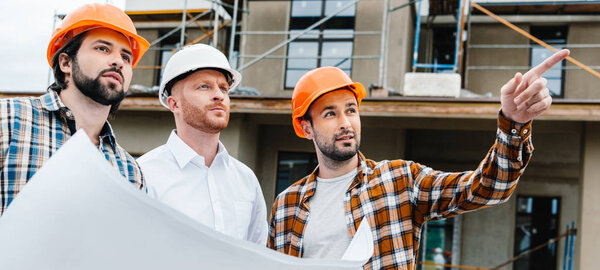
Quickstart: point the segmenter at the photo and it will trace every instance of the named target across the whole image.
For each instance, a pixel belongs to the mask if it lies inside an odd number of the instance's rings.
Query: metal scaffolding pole
[[[186,24],[187,6],[187,0],[184,0],[184,5],[182,15],[181,31],[180,35],[180,39],[179,48],[181,48],[185,42],[185,30]]]
[[[421,0],[418,0],[418,5],[416,15],[416,25],[414,43],[413,52],[412,71],[416,73],[418,60],[419,44],[420,35],[421,23]]]
[[[252,60],[240,68],[239,69],[240,72],[262,59],[266,56],[276,51],[282,47],[295,40],[306,33],[319,26],[343,11],[348,8],[355,4],[360,0],[351,1],[328,16],[320,20],[307,28],[298,34],[277,45],[269,50],[258,57]]]
[[[388,32],[387,30],[388,26],[389,4],[389,0],[384,0],[383,8],[381,37],[379,67],[379,73],[378,86],[385,88],[386,80],[386,68],[387,42],[387,38]]]
[[[218,46],[218,40],[219,20],[219,14],[217,10],[221,1],[217,1],[219,2],[213,2],[213,8],[215,16],[214,17],[213,27],[214,31],[213,36],[213,45],[216,49]]]
[[[151,47],[157,44],[166,38],[178,31],[183,27],[180,25],[157,39],[150,43],[150,47]],[[208,10],[196,16],[192,19],[186,23],[186,25],[190,24],[194,22],[205,15],[210,13],[212,11]]]
[[[230,37],[229,51],[228,55],[230,64],[231,65],[233,61],[233,55],[235,39],[237,27],[237,23],[238,5],[238,1],[240,0],[235,0],[234,2],[232,23]]]
[[[56,28],[57,11],[55,8],[53,18],[52,33],[54,32]],[[50,67],[48,72],[47,81],[47,85],[50,85],[52,77],[53,71],[52,67]]]

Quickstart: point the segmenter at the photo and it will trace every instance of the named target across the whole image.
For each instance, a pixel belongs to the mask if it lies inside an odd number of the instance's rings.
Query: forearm
[[[458,173],[447,173],[438,171],[416,164],[412,165],[415,178],[414,183],[414,199],[417,211],[421,212],[426,220],[449,217],[467,211],[503,202],[509,198],[531,157],[533,146],[530,139],[531,127],[530,123],[524,124],[513,122],[503,117],[500,112],[498,120],[498,127],[496,140],[484,159],[480,163],[476,170]]]

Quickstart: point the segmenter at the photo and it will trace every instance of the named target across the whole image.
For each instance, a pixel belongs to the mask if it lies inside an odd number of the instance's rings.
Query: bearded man
[[[53,154],[79,129],[83,129],[109,162],[114,167],[129,181],[139,188],[145,190],[145,182],[140,170],[132,156],[117,144],[112,128],[107,121],[108,117],[116,111],[128,88],[132,77],[132,70],[149,46],[148,42],[138,35],[131,19],[120,9],[112,5],[95,3],[82,6],[66,16],[61,25],[54,33],[48,46],[47,55],[48,61],[53,70],[55,81],[48,89],[48,94],[34,98],[17,98],[0,100],[0,216],[22,188]]]
[[[505,202],[514,190],[530,159],[533,149],[531,138],[531,121],[549,109],[552,100],[542,74],[568,56],[568,50],[562,50],[525,74],[517,73],[501,90],[501,107],[498,117],[498,127],[496,140],[487,155],[474,171],[450,173],[438,171],[412,161],[398,159],[392,160],[374,161],[366,158],[360,151],[361,126],[359,106],[366,93],[362,84],[355,82],[341,69],[334,67],[322,67],[309,71],[298,80],[292,96],[292,122],[296,135],[313,141],[319,166],[309,175],[298,181],[279,194],[274,203],[270,217],[270,231],[267,245],[274,250],[297,257],[340,259],[363,220],[368,220],[373,236],[374,253],[363,269],[416,269],[421,230],[426,221],[445,218]]]
[[[241,80],[241,74],[231,68],[225,56],[215,48],[201,44],[186,47],[174,54],[166,65],[159,92],[159,99],[162,105],[168,108],[174,115],[176,127],[171,133],[167,142],[137,159],[148,182],[148,194],[206,226],[215,230],[231,236],[264,245],[267,237],[266,206],[258,180],[251,169],[228,154],[224,146],[219,140],[220,132],[228,126],[230,102],[228,92],[237,86]]]

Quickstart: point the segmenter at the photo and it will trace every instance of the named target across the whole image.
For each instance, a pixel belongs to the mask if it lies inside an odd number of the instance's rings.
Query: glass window
[[[351,66],[353,42],[349,41],[336,41],[334,42],[323,42],[322,56],[326,58],[322,59],[321,64],[323,66],[335,66],[345,70],[348,74]],[[337,57],[335,58],[328,58],[329,57]]]
[[[325,4],[325,16],[328,16],[332,14],[341,8],[345,5],[346,5],[349,0],[339,0],[335,1],[326,1]],[[354,5],[350,7],[337,14],[336,16],[343,17],[354,17],[356,12],[356,6]]]
[[[317,63],[318,49],[319,45],[318,42],[296,42],[290,44],[288,48],[290,56],[295,58],[290,58],[288,61],[288,68],[295,69],[301,68],[310,70],[317,67]]]
[[[552,96],[557,97],[562,96],[562,78],[563,70],[562,72],[563,63],[558,63],[560,64],[555,65],[542,76],[548,80],[547,86]],[[531,67],[536,66],[541,63],[547,58],[551,56],[554,53],[540,45],[532,45],[531,52]],[[560,50],[565,46],[552,46],[554,47]]]
[[[557,197],[547,197],[517,196],[517,209],[515,229],[514,256],[518,255],[548,241],[558,235],[559,211],[560,199]],[[514,262],[513,270],[529,270],[542,269],[553,270],[557,269],[557,247],[555,242],[545,247],[529,254]]]
[[[305,1],[293,1],[292,4],[292,11],[291,13],[292,17],[320,17],[321,15],[322,4],[321,1],[309,0],[308,1],[304,0]]]
[[[317,158],[315,153],[291,152],[279,152],[278,157],[278,162],[276,186],[276,196],[292,184],[310,174],[315,169],[318,164]]]
[[[427,222],[423,228],[419,256],[419,262],[432,262],[438,264],[458,264],[459,251],[460,247],[460,217],[453,217],[453,218],[431,221]],[[438,269],[447,269],[440,266],[432,266],[421,264],[416,268],[421,270]]]
[[[533,26],[530,29],[531,34],[547,43],[557,49],[562,49],[566,47],[567,30],[567,26],[550,26],[552,27],[545,26],[541,27]],[[563,69],[564,61],[554,66],[542,76],[548,80],[547,86],[550,92],[553,97],[564,97],[563,88]],[[531,55],[530,66],[533,67],[543,62],[547,58],[551,56],[553,52],[537,44],[532,42],[530,54]]]
[[[352,58],[354,31],[356,7],[354,5],[346,9],[318,27],[308,32],[289,44],[287,52],[288,57],[287,61],[285,79],[285,89],[293,89],[298,79],[306,72],[317,67],[326,66],[337,66],[346,72],[350,75],[352,64]],[[316,0],[308,1],[294,0],[292,3],[290,26],[290,37],[293,37],[321,19],[332,14],[347,4],[349,0]]]

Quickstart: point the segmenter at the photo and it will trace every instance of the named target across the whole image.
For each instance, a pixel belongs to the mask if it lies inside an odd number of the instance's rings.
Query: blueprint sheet
[[[142,269],[146,270],[157,269],[296,269],[300,270],[325,269],[360,269],[373,253],[372,234],[367,222],[363,222],[343,258],[339,260],[302,259],[286,255],[252,243],[236,239],[212,230],[163,204],[150,198],[127,181],[108,163],[83,131],[79,131],[40,169],[23,189],[0,218],[0,263],[2,269]]]

